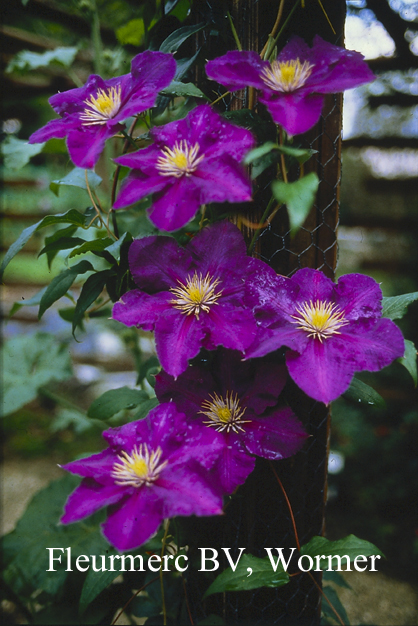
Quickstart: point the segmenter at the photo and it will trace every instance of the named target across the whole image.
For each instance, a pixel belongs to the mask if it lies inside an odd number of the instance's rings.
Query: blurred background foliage
[[[3,252],[8,248],[24,228],[40,220],[44,215],[90,205],[85,191],[72,187],[63,189],[57,198],[48,187],[51,181],[64,177],[72,168],[63,141],[52,140],[21,169],[18,156],[19,144],[53,116],[47,101],[51,94],[81,85],[93,71],[108,77],[129,72],[131,57],[146,48],[157,49],[173,30],[187,24],[192,0],[148,0],[142,3],[131,0],[10,0],[3,8],[2,52],[3,86],[2,138],[3,152]],[[378,77],[376,83],[346,93],[345,106],[338,273],[363,272],[379,281],[386,297],[417,290],[418,232],[418,55],[418,3],[410,0],[347,0],[346,45],[365,54]],[[418,562],[418,398],[410,375],[396,363],[377,375],[367,374],[358,377],[378,391],[385,401],[385,407],[365,406],[341,399],[334,403],[327,522],[328,535],[332,540],[353,533],[376,544],[389,558],[381,567],[403,579],[415,580]],[[5,463],[48,456],[52,463],[67,462],[79,454],[98,450],[100,425],[85,416],[91,401],[108,389],[136,383],[135,354],[144,359],[152,353],[152,341],[146,333],[137,340],[126,330],[99,317],[89,322],[74,342],[68,322],[52,307],[38,324],[36,306],[23,306],[8,318],[16,302],[23,305],[65,267],[65,252],[58,254],[49,268],[45,257],[37,259],[44,237],[37,233],[7,268],[2,304],[7,321],[4,330],[6,340],[37,331],[52,333],[71,354],[72,370],[58,379],[52,374],[54,363],[49,362],[51,376],[41,382],[33,399],[4,419]],[[417,301],[400,324],[406,337],[418,345]],[[188,41],[177,56],[193,57]],[[152,388],[144,383],[151,396]]]

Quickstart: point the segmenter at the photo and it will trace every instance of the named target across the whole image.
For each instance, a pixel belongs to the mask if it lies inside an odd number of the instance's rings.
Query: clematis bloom
[[[258,266],[253,279],[248,288],[254,305],[255,316],[259,320],[260,336],[246,352],[246,358],[262,356],[283,346],[290,348],[286,354],[286,363],[290,375],[299,387],[310,397],[327,404],[338,397],[347,390],[355,372],[366,370],[376,372],[404,354],[404,341],[401,331],[391,320],[381,317],[382,307],[382,293],[378,284],[370,277],[358,274],[343,275],[336,284],[319,271],[307,268],[299,270],[290,278],[276,275],[274,271],[266,265]]]
[[[155,533],[164,519],[180,515],[210,516],[223,513],[221,493],[210,471],[219,453],[220,446],[210,438],[205,428],[188,428],[184,415],[176,411],[173,405],[160,405],[145,419],[107,430],[102,434],[109,444],[107,449],[90,457],[69,463],[62,468],[84,477],[82,482],[68,498],[61,522],[68,523],[77,521],[108,505],[108,517],[102,526],[103,532],[108,541],[120,551],[133,549],[141,545]]]
[[[153,236],[133,241],[129,250],[129,267],[138,288],[126,293],[113,307],[112,317],[128,326],[136,326],[148,331],[155,331],[157,354],[164,369],[175,378],[186,369],[188,360],[196,356],[202,347],[212,351],[219,345],[244,352],[254,339],[257,331],[253,314],[246,301],[245,283],[252,274],[254,266],[261,262],[247,256],[245,242],[238,228],[229,222],[222,221],[205,228],[192,239],[186,247],[180,247],[172,237],[162,236]]]
[[[213,358],[196,359],[177,380],[163,372],[157,375],[155,390],[157,396],[161,402],[173,402],[177,409],[183,412],[192,425],[205,425],[212,435],[214,441],[223,447],[213,471],[217,473],[219,483],[225,493],[232,493],[238,485],[242,484],[255,466],[255,455],[274,460],[286,458],[294,454],[302,447],[307,434],[289,407],[277,407],[278,399],[287,379],[286,366],[275,363],[270,357],[243,362],[240,353],[219,348]]]
[[[136,152],[119,157],[114,161],[132,169],[125,180],[113,208],[117,209],[131,205],[149,194],[153,194],[153,203],[148,214],[151,220],[160,230],[173,231],[182,227],[192,219],[202,205],[214,202],[242,202],[251,200],[251,183],[240,162],[255,143],[250,132],[227,122],[207,105],[201,105],[191,111],[186,118],[151,130],[150,134],[154,141],[152,145]]]
[[[206,72],[209,78],[218,82],[232,91],[250,86],[257,88],[260,92],[259,101],[266,105],[274,121],[285,129],[288,134],[295,135],[303,133],[310,129],[320,118],[325,93],[336,93],[372,81],[375,77],[365,62],[363,55],[357,52],[343,49],[325,41],[319,36],[314,37],[312,49],[298,36],[293,36],[273,62],[263,61],[255,51],[230,51],[225,55],[207,63]]]
[[[84,86],[59,93],[50,98],[49,102],[60,118],[52,120],[30,136],[29,143],[40,143],[53,138],[67,138],[67,145],[70,157],[76,166],[89,169],[94,167],[103,151],[106,140],[124,128],[122,122],[128,118],[154,106],[158,92],[165,88],[173,79],[177,65],[172,55],[159,52],[146,51],[134,57],[131,64],[131,73],[118,77],[106,80],[97,75],[91,75]]]

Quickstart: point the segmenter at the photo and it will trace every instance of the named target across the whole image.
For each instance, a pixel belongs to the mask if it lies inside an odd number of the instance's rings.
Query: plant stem
[[[279,7],[278,12],[275,23],[271,32],[268,37],[268,39],[261,52],[260,56],[263,60],[265,55],[269,47],[270,40],[273,39],[276,33],[279,26],[283,11],[284,5],[285,0],[281,0]]]
[[[227,15],[229,20],[232,33],[237,47],[238,51],[242,52],[242,47],[236,30],[230,13],[231,12],[227,11]]]
[[[288,23],[291,17],[296,9],[300,3],[300,0],[296,0],[295,4],[294,5],[288,15],[280,30],[277,35],[274,39],[272,44],[271,45],[271,50],[268,56],[267,60],[269,60],[273,51],[274,47]]]

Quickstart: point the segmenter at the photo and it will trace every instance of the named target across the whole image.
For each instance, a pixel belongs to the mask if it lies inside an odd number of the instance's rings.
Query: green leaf
[[[19,336],[11,339],[6,342],[3,349],[3,414],[6,415],[15,411],[36,398],[39,388],[52,381],[59,381],[68,379],[72,374],[70,357],[66,345],[57,341],[53,335],[46,333],[40,332],[29,336]]]
[[[417,350],[413,342],[409,340],[405,340],[405,352],[404,356],[396,360],[405,367],[411,375],[416,388],[418,380],[417,369]]]
[[[300,164],[305,163],[314,154],[318,152],[317,150],[309,149],[294,148],[289,146],[278,146],[278,150],[286,155],[294,157],[296,161]]]
[[[327,570],[323,572],[323,581],[328,582],[332,582],[344,588],[352,589],[350,588],[352,588],[347,582],[344,578],[339,572],[331,570]]]
[[[184,83],[176,81],[172,81],[170,85],[160,92],[164,95],[176,96],[189,97],[195,97],[202,98],[209,101],[209,98],[198,88],[192,83]]]
[[[34,156],[40,153],[45,145],[45,143],[31,144],[24,140],[20,140],[13,136],[9,136],[2,142],[1,151],[4,157],[4,163],[5,167],[14,170],[18,170],[25,166],[30,160]]]
[[[81,245],[77,247],[70,253],[68,258],[72,258],[78,255],[83,254],[90,252],[94,252],[101,251],[105,250],[113,241],[110,237],[104,237],[106,238],[101,238],[90,241],[80,240]]]
[[[3,538],[3,551],[4,577],[7,583],[18,596],[28,599],[34,591],[40,589],[53,596],[60,592],[68,575],[66,571],[66,552],[56,551],[55,556],[61,555],[61,564],[54,562],[54,571],[49,571],[49,548],[71,548],[73,560],[81,554],[94,555],[106,554],[110,547],[101,534],[99,524],[103,518],[102,511],[80,522],[64,526],[59,523],[67,497],[79,483],[79,478],[67,473],[62,479],[52,482],[48,487],[37,493],[31,501],[24,514],[17,524],[16,529]],[[75,569],[74,560],[71,566]]]
[[[313,172],[295,182],[290,183],[286,183],[282,181],[274,181],[272,184],[272,190],[275,197],[279,202],[286,204],[288,212],[291,232],[294,235],[298,229],[302,226],[312,207],[314,202],[319,183],[318,175]]]
[[[49,66],[52,63],[61,65],[65,67],[70,67],[74,60],[78,51],[78,47],[58,47],[53,50],[38,53],[26,50],[20,52],[10,61],[5,71],[9,73],[15,71],[25,72]]]
[[[369,405],[373,405],[380,408],[384,408],[386,405],[385,400],[371,387],[358,379],[353,378],[347,391],[342,395],[347,399],[355,403],[361,403]]]
[[[98,187],[103,180],[93,171],[80,168],[75,168],[63,178],[51,182],[49,187],[53,193],[57,196],[59,195],[60,186],[73,186],[87,190],[86,177],[86,171],[87,173],[87,178],[90,189],[94,189]]]
[[[45,237],[45,245],[43,249],[39,252],[38,257],[45,253],[47,254],[48,266],[50,268],[52,263],[58,252],[62,249],[69,249],[67,248],[62,248],[60,244],[55,244],[61,239],[67,240],[72,237],[75,233],[79,227],[71,225],[63,229],[61,229],[52,234],[51,236]],[[52,248],[48,249],[49,245]]]
[[[158,406],[159,402],[157,398],[153,397],[144,401],[139,405],[139,410],[135,414],[132,419],[132,421],[140,420],[145,418],[151,410]]]
[[[279,150],[279,145],[273,142],[267,142],[262,145],[258,147],[251,150],[246,156],[244,160],[244,164],[248,165],[259,159],[269,153],[273,150]]]
[[[120,256],[122,248],[131,244],[133,239],[131,234],[125,231],[122,236],[117,240],[113,242],[105,248],[106,253],[107,251],[118,263],[120,260]]]
[[[79,603],[79,608],[80,614],[84,613],[89,604],[107,587],[111,584],[116,577],[121,573],[118,571],[111,571],[109,570],[96,572],[91,568],[89,568],[82,590]],[[106,555],[107,557],[111,554],[117,554],[117,552],[113,550],[109,550]]]
[[[56,253],[61,250],[66,250],[74,247],[81,243],[85,243],[85,240],[79,237],[71,237],[61,236],[59,239],[53,238],[53,240],[48,242],[40,252],[39,251],[38,257],[44,254]]]
[[[73,283],[78,274],[82,274],[88,271],[93,271],[94,269],[90,262],[84,260],[76,265],[61,273],[53,279],[42,297],[39,309],[38,318],[40,319],[48,308],[56,301],[66,294]]]
[[[14,303],[9,313],[9,317],[11,317],[24,306],[35,306],[40,304],[41,299],[47,288],[46,286],[43,288],[33,296],[27,300],[19,301]]]
[[[323,592],[339,615],[345,625],[349,626],[350,624],[346,611],[339,598],[337,592],[333,588],[329,586],[324,586]],[[326,617],[333,618],[338,624],[336,616],[334,612],[329,604],[325,598],[323,598],[321,606],[322,612]]]
[[[140,18],[136,18],[138,19],[133,19],[124,25],[116,29],[115,33],[118,40],[122,45],[129,45],[140,46],[144,39],[146,30],[145,27],[144,20]]]
[[[10,247],[5,256],[0,267],[0,280],[2,280],[3,274],[7,266],[14,257],[25,245],[36,231],[51,225],[62,223],[72,224],[81,227],[85,228],[85,217],[81,213],[74,209],[72,209],[64,214],[50,215],[46,216],[42,220],[31,226],[23,230],[20,236]]]
[[[204,598],[215,593],[230,591],[248,590],[261,587],[281,587],[289,582],[289,576],[279,565],[275,573],[269,559],[263,559],[247,554],[243,554],[234,572],[230,567],[222,572],[213,582],[204,594]]]
[[[98,398],[93,401],[88,410],[87,415],[92,418],[102,420],[106,420],[122,410],[135,408],[143,402],[149,399],[148,395],[145,391],[132,389],[125,386],[120,388],[107,391]]]
[[[319,556],[330,557],[338,556],[342,557],[347,555],[351,562],[358,556],[362,555],[366,557],[374,555],[384,556],[382,552],[373,544],[367,541],[360,539],[352,534],[338,541],[332,541],[320,536],[315,536],[306,544],[301,547],[301,554],[313,557]],[[329,558],[319,559],[319,566],[323,569],[329,569]]]
[[[84,315],[88,308],[100,295],[105,285],[107,280],[112,272],[112,270],[105,270],[93,274],[85,281],[76,305],[72,322],[72,328],[73,336],[76,328],[84,318]]]
[[[382,316],[388,318],[392,320],[402,318],[406,314],[408,306],[410,304],[418,299],[418,292],[414,292],[393,297],[384,297],[382,303],[383,305]]]
[[[162,43],[159,50],[166,53],[172,53],[176,52],[185,41],[191,36],[200,31],[207,26],[207,22],[202,22],[196,25],[182,27],[171,33]]]

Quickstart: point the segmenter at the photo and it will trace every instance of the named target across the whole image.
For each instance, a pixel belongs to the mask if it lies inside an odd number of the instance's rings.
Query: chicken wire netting
[[[223,518],[204,522],[200,545],[212,547],[218,551],[221,568],[229,566],[226,558],[222,559],[221,547],[229,547],[234,560],[238,557],[240,548],[258,557],[267,557],[266,548],[282,547],[287,559],[296,543],[290,511],[275,473],[280,479],[291,505],[300,544],[307,543],[314,535],[323,535],[330,422],[329,409],[309,398],[290,380],[284,390],[285,398],[311,435],[302,450],[292,458],[273,463],[258,458],[255,470],[228,503]],[[327,95],[321,119],[310,132],[295,139],[294,146],[312,149],[312,158],[302,166],[289,169],[289,180],[297,180],[300,175],[316,172],[320,181],[315,204],[304,223],[295,236],[291,236],[286,206],[280,207],[269,223],[259,224],[271,195],[271,182],[276,169],[264,172],[256,182],[253,202],[242,206],[231,219],[240,227],[248,243],[255,240],[253,255],[268,263],[278,273],[289,276],[302,267],[317,268],[334,279],[337,257],[337,237],[341,167],[341,139],[342,95]],[[287,624],[319,625],[321,600],[321,574],[312,572],[314,580],[308,574],[298,573],[294,565],[299,555],[295,550],[289,570],[291,582],[280,588],[263,588],[215,595],[193,607],[196,623],[211,614],[222,615],[228,624]],[[260,50],[267,39],[277,14],[279,2],[233,0],[233,2],[214,1],[196,2],[196,21],[213,21],[212,31],[199,33],[196,39],[196,49],[203,49],[209,59],[235,48],[234,38],[226,28],[225,13],[228,9],[244,49]],[[225,95],[226,89],[207,82],[203,73],[197,75],[198,84],[214,99],[219,99],[218,107],[228,113],[247,109],[251,96],[247,90]],[[307,14],[300,13],[298,34],[310,40],[317,31],[315,20],[304,20]],[[346,2],[335,2],[333,18],[342,33]],[[197,577],[190,576],[188,581],[191,597],[202,597],[199,593]],[[269,119],[261,105],[255,108],[259,116]],[[284,9],[293,7],[294,2],[284,2]],[[284,32],[283,41],[293,32],[289,30]],[[332,38],[333,43],[341,43],[337,35]]]

